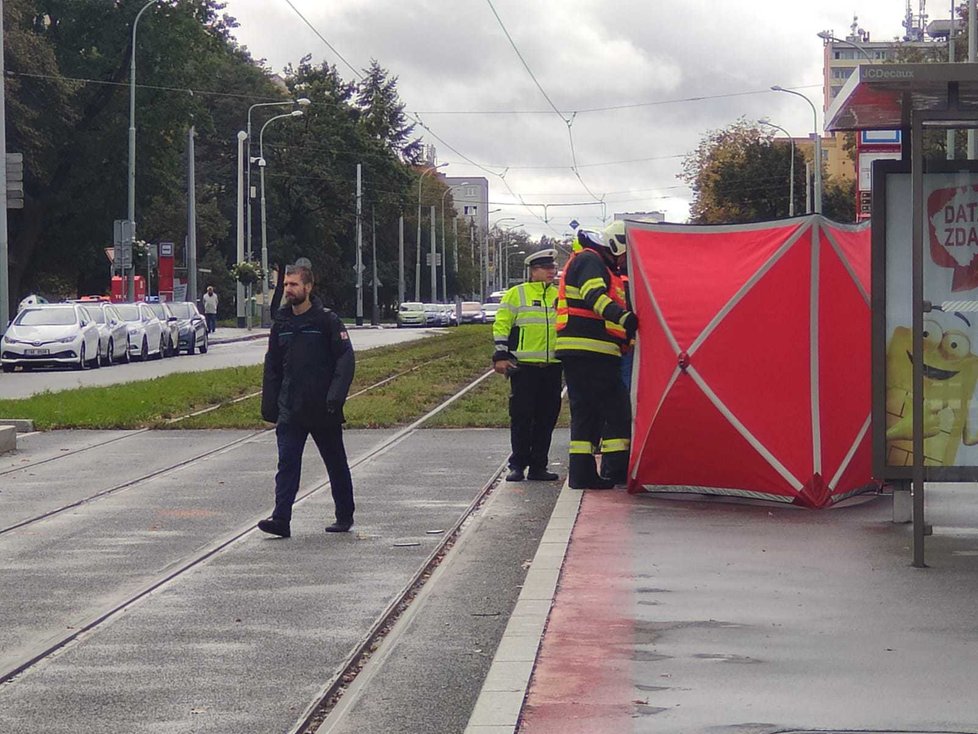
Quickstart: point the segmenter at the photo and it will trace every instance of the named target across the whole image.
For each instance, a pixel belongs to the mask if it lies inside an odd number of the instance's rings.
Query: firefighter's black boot
[[[628,451],[616,451],[602,454],[600,476],[617,484],[627,484],[628,455]]]
[[[614,482],[600,477],[597,472],[594,456],[589,454],[571,454],[569,459],[568,478],[568,486],[573,489],[610,489],[614,487]]]

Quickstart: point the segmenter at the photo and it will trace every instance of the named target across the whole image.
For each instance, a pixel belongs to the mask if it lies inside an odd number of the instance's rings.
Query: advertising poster
[[[959,172],[924,174],[924,299],[934,306],[924,317],[924,463],[930,479],[957,478],[955,468],[978,467],[978,246],[978,172]],[[908,477],[912,462],[912,207],[911,174],[892,173],[885,175],[885,355],[883,359],[885,388],[884,434],[876,438],[882,443],[884,478]]]

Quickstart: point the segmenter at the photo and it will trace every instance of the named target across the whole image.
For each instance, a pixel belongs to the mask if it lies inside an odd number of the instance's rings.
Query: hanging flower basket
[[[252,285],[258,282],[262,276],[262,270],[260,265],[254,262],[246,261],[233,265],[230,271],[233,278],[244,285]]]

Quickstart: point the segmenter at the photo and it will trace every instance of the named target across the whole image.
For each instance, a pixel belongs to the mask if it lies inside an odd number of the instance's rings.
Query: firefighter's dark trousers
[[[571,412],[569,479],[570,486],[577,488],[594,486],[598,477],[594,455],[599,446],[602,452],[602,463],[610,461],[620,475],[613,477],[616,481],[624,481],[630,445],[630,413],[629,396],[621,378],[620,359],[600,355],[590,356],[566,356],[562,358]]]
[[[562,369],[560,363],[538,366],[522,362],[520,366],[510,377],[509,413],[511,421],[511,443],[512,453],[508,462],[511,469],[523,470],[527,468],[532,472],[546,470],[553,431],[560,411],[562,382]]]

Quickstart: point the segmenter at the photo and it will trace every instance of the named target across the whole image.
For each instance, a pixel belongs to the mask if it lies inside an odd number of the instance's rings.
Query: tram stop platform
[[[927,542],[928,569],[911,567],[911,527],[892,523],[891,496],[864,496],[825,512],[705,497],[631,496],[622,491],[574,491],[564,486],[523,590],[501,644],[466,731],[470,734],[513,732],[575,734],[654,732],[658,734],[772,734],[776,732],[978,732],[978,707],[971,675],[978,651],[974,611],[978,602],[978,506],[972,485],[939,484],[927,488],[928,518],[935,530]],[[552,568],[555,590],[543,634],[535,636],[520,607],[530,611],[545,570]],[[562,559],[552,543],[566,527],[566,553]],[[527,660],[534,660],[528,685],[519,685]]]

